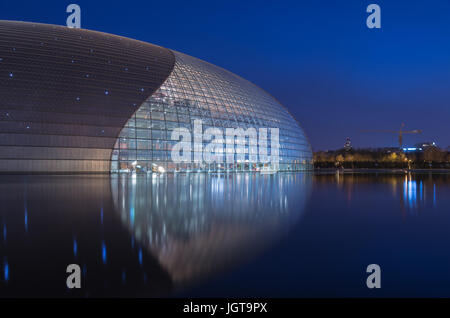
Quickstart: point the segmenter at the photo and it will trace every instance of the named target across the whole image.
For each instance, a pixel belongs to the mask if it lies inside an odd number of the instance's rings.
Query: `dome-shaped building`
[[[164,48],[139,41],[99,32],[35,23],[0,21],[0,172],[56,172],[79,173],[104,172],[155,171],[257,171],[274,169],[284,171],[297,171],[311,168],[312,158],[311,147],[300,125],[279,102],[255,85],[221,68],[195,58]],[[175,150],[184,160],[174,159]]]

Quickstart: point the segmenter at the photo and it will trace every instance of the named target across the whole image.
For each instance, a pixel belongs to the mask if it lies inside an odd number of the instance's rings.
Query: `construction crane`
[[[405,127],[405,123],[402,123],[400,129],[401,130],[361,130],[361,132],[380,132],[393,133],[398,134],[399,149],[400,148],[402,148],[403,144],[403,135],[406,134],[418,134],[422,133],[422,130],[416,130],[406,131],[402,129]]]

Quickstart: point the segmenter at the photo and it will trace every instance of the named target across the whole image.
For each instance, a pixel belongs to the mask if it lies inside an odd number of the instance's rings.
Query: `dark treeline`
[[[314,153],[314,161],[316,169],[329,168],[335,168],[358,169],[362,168],[379,169],[450,169],[450,151],[441,150],[437,147],[426,147],[423,151],[411,152],[406,153],[398,149],[350,149],[352,150],[341,149],[333,151],[319,151]]]

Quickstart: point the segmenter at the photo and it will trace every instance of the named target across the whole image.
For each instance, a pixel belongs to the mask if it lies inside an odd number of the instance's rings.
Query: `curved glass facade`
[[[112,150],[123,127],[141,104],[163,84],[173,69],[175,58],[170,50],[144,42],[94,31],[35,23],[7,21],[0,21],[0,173],[110,173]]]
[[[191,132],[194,140],[199,132],[194,123],[201,121],[203,132],[209,128],[217,128],[225,133],[226,128],[240,128],[245,129],[254,128],[257,132],[261,128],[278,128],[279,136],[277,155],[280,159],[276,170],[287,171],[295,171],[311,169],[312,153],[309,143],[302,129],[297,122],[280,103],[268,94],[251,83],[221,68],[200,60],[174,51],[175,65],[171,74],[158,90],[141,105],[122,130],[115,144],[111,159],[111,172],[126,172],[131,171],[142,172],[155,171],[155,166],[162,171],[228,171],[229,172],[271,170],[271,163],[251,155],[253,147],[249,149],[249,145],[257,144],[259,154],[261,150],[256,136],[245,136],[244,156],[235,155],[233,164],[227,160],[225,150],[215,153],[216,160],[212,162],[205,161],[175,162],[171,156],[171,150],[180,141],[171,139],[172,130],[181,128]],[[200,148],[193,146],[192,158],[204,158],[194,152],[205,148],[211,141],[201,137],[203,144]],[[274,154],[272,142],[267,141],[267,155]]]

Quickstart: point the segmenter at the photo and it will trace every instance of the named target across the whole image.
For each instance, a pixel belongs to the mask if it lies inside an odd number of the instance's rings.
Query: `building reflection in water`
[[[169,293],[172,287],[171,279],[150,255],[139,253],[139,263],[137,250],[129,246],[130,234],[123,226],[114,209],[111,194],[111,182],[109,176],[12,176],[3,175],[0,179],[0,297],[53,297],[118,296],[156,296]],[[68,290],[65,281],[67,276],[66,269],[69,264],[78,264],[82,270],[82,289]],[[145,284],[149,275],[153,284]]]
[[[215,175],[201,174],[179,174],[159,176],[119,176],[111,178],[111,185],[114,204],[124,225],[128,228],[135,241],[153,255],[170,275],[175,286],[182,286],[217,273],[255,255],[275,241],[294,224],[302,212],[310,193],[311,183],[311,174],[286,174],[268,175],[246,174]],[[140,250],[138,262],[142,263],[142,255]]]

